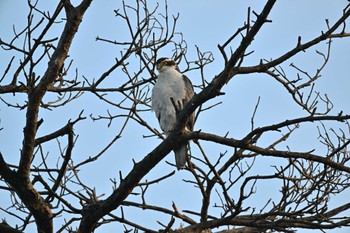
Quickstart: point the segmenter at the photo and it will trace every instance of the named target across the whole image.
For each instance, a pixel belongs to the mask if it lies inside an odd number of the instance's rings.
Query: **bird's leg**
[[[179,101],[177,102],[178,106],[178,111],[182,110],[184,105],[182,101],[182,103]]]
[[[170,99],[174,107],[176,116],[176,120],[177,120],[180,112],[183,108],[184,104],[184,100],[182,100],[182,103],[179,99],[177,102],[172,98],[174,97],[170,97]]]
[[[171,98],[170,96],[170,99],[174,107],[176,115],[176,117],[182,108],[182,106],[180,102],[181,101],[177,101],[177,104],[175,101],[172,96]]]
[[[175,110],[176,118],[177,120],[178,116],[178,112],[180,111],[178,107],[175,102],[174,98],[172,97],[170,97],[170,100]],[[174,131],[174,129],[170,130],[168,130],[167,133],[170,133]]]

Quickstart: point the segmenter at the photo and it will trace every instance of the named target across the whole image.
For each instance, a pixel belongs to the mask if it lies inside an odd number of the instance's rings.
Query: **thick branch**
[[[80,223],[79,230],[80,233],[87,233],[92,231],[96,226],[98,220],[111,211],[117,208],[122,202],[131,192],[133,189],[146,174],[169,153],[175,145],[179,144],[179,140],[181,136],[179,132],[170,135],[158,146],[142,160],[134,165],[133,169],[130,172],[121,182],[118,188],[105,200],[90,204],[84,207],[83,212],[83,218]]]
[[[267,18],[274,5],[277,0],[269,0],[266,4],[260,15],[257,16],[257,20],[247,34],[242,40],[239,46],[232,55],[225,68],[221,73],[212,80],[212,82],[197,95],[195,95],[192,99],[184,108],[179,114],[177,124],[175,128],[177,130],[181,130],[184,128],[188,118],[195,110],[198,107],[205,102],[219,95],[222,95],[221,91],[222,87],[238,72],[234,68],[248,47],[252,42],[254,38],[264,24],[268,22]]]
[[[26,125],[24,129],[24,137],[20,163],[19,168],[19,172],[21,175],[28,176],[30,170],[30,166],[33,154],[35,143],[35,138],[37,127],[37,119],[39,110],[39,106],[42,100],[42,99],[50,85],[55,81],[58,76],[60,69],[63,65],[74,37],[78,29],[83,17],[84,11],[75,10],[71,10],[67,16],[67,21],[63,32],[58,43],[58,45],[49,62],[48,67],[43,77],[37,86],[32,88],[28,93],[28,107],[26,117]]]
[[[80,9],[69,11],[66,24],[56,49],[49,62],[47,70],[37,86],[32,83],[28,92],[28,106],[26,116],[26,124],[24,130],[24,136],[19,167],[17,174],[14,179],[6,180],[16,192],[26,206],[33,215],[37,224],[38,232],[52,232],[52,214],[49,206],[45,202],[34,188],[29,178],[30,172],[30,168],[33,157],[33,153],[36,143],[35,138],[38,125],[38,120],[39,106],[46,92],[56,79],[63,64],[68,55],[68,52],[75,34],[82,20],[83,15],[87,7]]]
[[[0,223],[0,232],[5,233],[22,233],[22,232],[14,228],[13,228],[6,223],[5,222],[1,222],[3,223]]]

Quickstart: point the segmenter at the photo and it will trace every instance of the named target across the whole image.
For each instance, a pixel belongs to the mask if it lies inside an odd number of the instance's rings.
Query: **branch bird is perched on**
[[[182,109],[194,95],[193,87],[191,81],[184,75],[179,70],[174,60],[167,58],[159,58],[156,63],[156,67],[159,73],[157,81],[152,91],[152,109],[155,113],[161,128],[167,136],[174,130],[177,118],[177,110]],[[186,163],[188,154],[188,142],[178,145],[174,150],[177,169],[180,169],[184,167]],[[193,130],[194,120],[194,113],[192,113],[186,125],[186,130]]]

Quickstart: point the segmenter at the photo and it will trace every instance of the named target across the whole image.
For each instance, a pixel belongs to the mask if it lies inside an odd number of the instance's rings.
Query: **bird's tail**
[[[184,143],[186,144],[181,144],[178,148],[174,149],[176,164],[178,170],[181,169],[183,169],[185,166],[187,161],[188,151],[188,143]]]

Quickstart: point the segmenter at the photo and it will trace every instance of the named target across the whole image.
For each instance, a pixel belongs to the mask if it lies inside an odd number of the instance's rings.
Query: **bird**
[[[173,59],[163,57],[158,59],[155,65],[158,72],[157,80],[152,90],[152,101],[151,108],[155,113],[155,114],[158,119],[160,127],[167,137],[172,131],[173,131],[177,120],[177,111],[182,109],[191,99],[194,95],[194,88],[189,78],[181,73],[176,63]],[[176,166],[178,170],[183,169],[187,162],[189,143],[185,142],[174,148]],[[192,112],[185,127],[186,130],[192,131],[194,126],[195,116]]]

